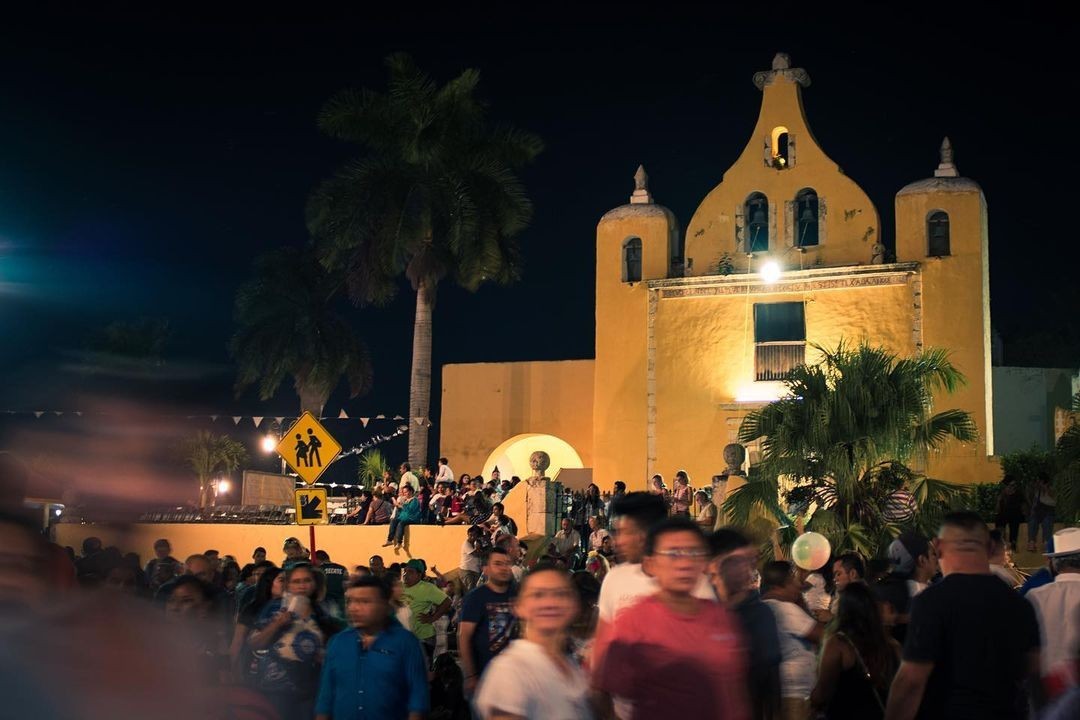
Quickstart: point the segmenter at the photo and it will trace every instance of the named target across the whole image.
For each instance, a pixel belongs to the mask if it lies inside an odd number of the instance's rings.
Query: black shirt
[[[1028,654],[1040,646],[1039,628],[1032,606],[993,575],[951,574],[913,598],[903,657],[905,661],[934,663],[917,718],[947,718],[954,720],[1022,719],[1027,717],[1026,696],[1022,685],[1027,675]]]
[[[509,643],[516,625],[516,619],[513,612],[513,604],[517,589],[512,586],[506,592],[500,593],[494,591],[485,584],[476,588],[464,597],[461,613],[461,621],[475,623],[476,625],[471,641],[472,656],[476,674],[481,673],[495,655],[502,651]]]
[[[733,608],[745,636],[749,643],[748,686],[753,718],[778,717],[781,692],[779,671],[782,655],[776,618],[771,609],[762,601],[758,593],[754,592]]]

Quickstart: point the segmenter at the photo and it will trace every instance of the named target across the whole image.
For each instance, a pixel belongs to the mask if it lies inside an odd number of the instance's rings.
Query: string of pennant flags
[[[342,451],[335,461],[339,460],[352,455],[358,455],[371,448],[377,445],[395,438],[409,431],[409,425],[399,425],[394,432],[388,435],[376,435],[348,450]]]
[[[264,421],[270,419],[280,426],[286,421],[296,420],[300,416],[260,416],[246,415],[236,416],[220,413],[213,414],[176,415],[172,414],[157,415],[155,417],[190,420],[209,420],[215,423],[219,420],[231,420],[236,427],[249,419],[257,429]],[[10,416],[33,416],[36,420],[46,416],[64,417],[71,416],[83,418],[127,417],[118,413],[109,413],[61,410],[37,410],[33,411],[3,410],[2,414]],[[318,420],[359,420],[365,429],[371,421],[405,421],[404,417],[400,415],[389,416],[382,414],[371,416],[349,416],[343,408],[337,416],[320,416]],[[432,427],[431,420],[425,417],[412,419],[419,426]]]

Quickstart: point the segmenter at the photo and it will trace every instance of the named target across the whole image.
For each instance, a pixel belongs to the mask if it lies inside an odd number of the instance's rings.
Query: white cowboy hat
[[[1053,536],[1053,546],[1054,552],[1043,554],[1047,557],[1058,557],[1068,555],[1080,554],[1080,528],[1074,527],[1070,527],[1055,532]]]

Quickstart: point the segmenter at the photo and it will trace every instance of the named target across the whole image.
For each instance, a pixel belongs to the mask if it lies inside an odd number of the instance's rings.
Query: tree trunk
[[[300,399],[300,407],[301,413],[306,411],[312,413],[316,418],[320,418],[328,398],[326,394],[321,389],[308,387],[298,381],[294,383],[294,387]]]
[[[431,377],[432,315],[435,288],[426,279],[418,285],[414,331],[408,424],[409,428],[408,460],[411,466],[415,469],[427,462],[428,449],[427,445],[428,437],[427,421],[430,407]]]

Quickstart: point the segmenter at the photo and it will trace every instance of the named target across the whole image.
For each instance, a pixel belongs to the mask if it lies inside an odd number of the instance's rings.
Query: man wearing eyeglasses
[[[594,660],[593,681],[601,708],[609,708],[614,694],[632,703],[634,718],[717,718],[746,720],[749,716],[746,694],[746,644],[729,612],[718,603],[693,596],[711,556],[704,536],[698,525],[688,518],[672,517],[650,528],[645,543],[644,572],[655,580],[659,589],[619,613],[613,621],[605,653]],[[672,668],[692,668],[694,672],[672,672]]]

